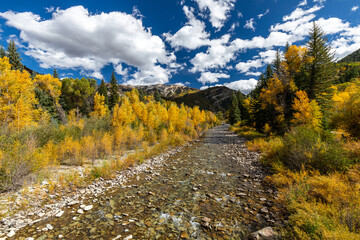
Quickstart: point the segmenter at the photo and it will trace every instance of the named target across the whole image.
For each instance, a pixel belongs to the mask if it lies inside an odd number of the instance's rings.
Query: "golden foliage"
[[[45,92],[48,92],[50,95],[55,101],[57,103],[59,98],[61,94],[61,87],[62,83],[61,82],[58,78],[55,78],[51,75],[49,74],[45,74],[47,75],[36,75],[34,79],[34,83],[36,84],[38,88]]]
[[[90,112],[90,116],[98,118],[100,118],[104,116],[108,113],[108,109],[106,105],[105,104],[105,97],[101,95],[98,93],[96,93],[94,97],[94,110],[91,114]]]
[[[320,107],[315,100],[310,101],[305,91],[299,91],[295,93],[296,97],[294,101],[292,106],[295,111],[294,116],[292,120],[293,123],[297,124],[301,124],[308,125],[312,127],[317,130],[319,130],[321,126],[322,112],[321,114]]]
[[[21,72],[17,70],[11,70],[11,66],[7,57],[0,58],[0,121],[3,125],[5,124],[18,131],[19,131],[25,127],[35,124],[37,119],[39,116],[39,110],[35,109],[35,104],[38,103],[35,97],[34,86],[29,74],[25,71]]]

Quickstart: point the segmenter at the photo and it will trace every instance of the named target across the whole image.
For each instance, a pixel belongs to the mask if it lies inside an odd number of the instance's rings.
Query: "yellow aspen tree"
[[[312,127],[317,130],[319,130],[321,126],[321,122],[322,114],[320,110],[320,107],[315,100],[310,101],[305,91],[299,91],[295,93],[296,97],[294,100],[292,107],[296,111],[292,120],[293,123],[298,124],[308,125]]]
[[[19,131],[25,127],[34,124],[39,116],[39,110],[35,109],[35,105],[38,103],[35,97],[34,85],[31,79],[29,74],[25,71],[21,72],[18,70],[11,70],[11,66],[9,62],[8,58],[4,57],[5,58],[0,58],[0,121],[4,124],[8,124],[10,127]]]
[[[90,116],[98,118],[100,118],[104,116],[108,113],[108,109],[106,105],[105,104],[105,96],[101,95],[98,93],[96,93],[94,97],[94,110],[91,114],[90,112]]]
[[[117,105],[115,106],[113,116],[112,123],[115,127],[128,125],[135,121],[136,117],[134,113],[130,102],[128,98],[129,97],[123,97],[121,102],[122,102],[121,106],[120,107]]]
[[[57,103],[61,94],[61,88],[62,84],[60,80],[57,78],[55,78],[51,75],[49,74],[45,74],[47,75],[36,75],[34,79],[34,83],[38,86],[37,87],[45,92],[49,92],[50,95],[55,101]]]
[[[290,46],[285,54],[285,61],[282,62],[282,66],[285,70],[286,74],[289,79],[293,77],[295,73],[299,72],[304,65],[308,60],[306,56],[308,51],[309,50],[305,47],[293,45],[291,46]]]

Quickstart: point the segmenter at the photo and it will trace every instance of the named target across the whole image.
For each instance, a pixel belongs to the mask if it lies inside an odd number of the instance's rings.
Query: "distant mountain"
[[[140,86],[119,85],[120,92],[122,93],[130,91],[135,88],[143,91],[152,96],[157,89],[161,96],[166,100],[173,101],[179,104],[183,103],[188,106],[192,107],[195,106],[199,106],[203,110],[207,110],[215,112],[226,112],[230,106],[232,93],[235,91],[223,86],[213,87],[203,90],[198,89],[185,86],[174,85],[170,85],[156,84],[158,85]]]
[[[354,52],[348,55],[342,59],[338,61],[339,63],[352,62],[360,62],[360,49],[359,49]]]
[[[143,90],[144,91],[149,95],[153,95],[155,93],[156,89],[162,97],[167,99],[190,92],[199,91],[198,89],[185,86],[175,85],[170,85],[159,84],[155,85],[137,86],[123,85],[119,85],[119,88],[121,92],[126,92],[130,91],[135,88],[139,90]]]
[[[200,107],[201,109],[205,110],[209,110],[215,112],[226,112],[230,106],[232,93],[235,91],[223,86],[219,86],[217,87],[213,87],[195,92],[188,93],[181,96],[177,96],[168,100],[174,101],[178,103],[183,103],[188,106],[192,107],[196,105]]]

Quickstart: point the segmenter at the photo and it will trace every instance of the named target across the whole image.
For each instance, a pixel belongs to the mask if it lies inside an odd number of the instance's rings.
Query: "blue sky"
[[[204,88],[217,85],[223,85],[248,93],[255,85],[259,75],[267,64],[271,63],[277,49],[283,49],[286,43],[301,45],[305,44],[308,32],[314,20],[328,33],[328,39],[338,59],[360,48],[360,0],[256,0],[252,1],[234,0],[172,0],[70,1],[66,0],[56,1],[36,1],[14,0],[3,2],[0,7],[0,44],[6,47],[10,38],[17,43],[25,65],[41,73],[52,73],[55,67],[62,77],[92,77],[108,81],[114,69],[119,83],[136,85],[153,84],[181,84],[198,88]]]

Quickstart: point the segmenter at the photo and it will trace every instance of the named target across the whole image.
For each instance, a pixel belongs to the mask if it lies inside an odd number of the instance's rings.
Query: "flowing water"
[[[164,165],[158,168],[151,168],[134,177],[123,186],[113,190],[102,196],[90,197],[82,204],[93,205],[92,209],[85,211],[80,210],[80,203],[65,209],[66,213],[60,218],[53,217],[24,228],[15,235],[14,239],[23,239],[30,237],[37,239],[181,239],[244,239],[251,232],[266,226],[274,226],[278,219],[276,212],[272,211],[274,197],[273,190],[264,184],[262,180],[266,175],[258,163],[258,154],[247,151],[243,139],[228,131],[228,125],[222,125],[208,131],[200,140],[185,148],[180,152],[166,159]]]

